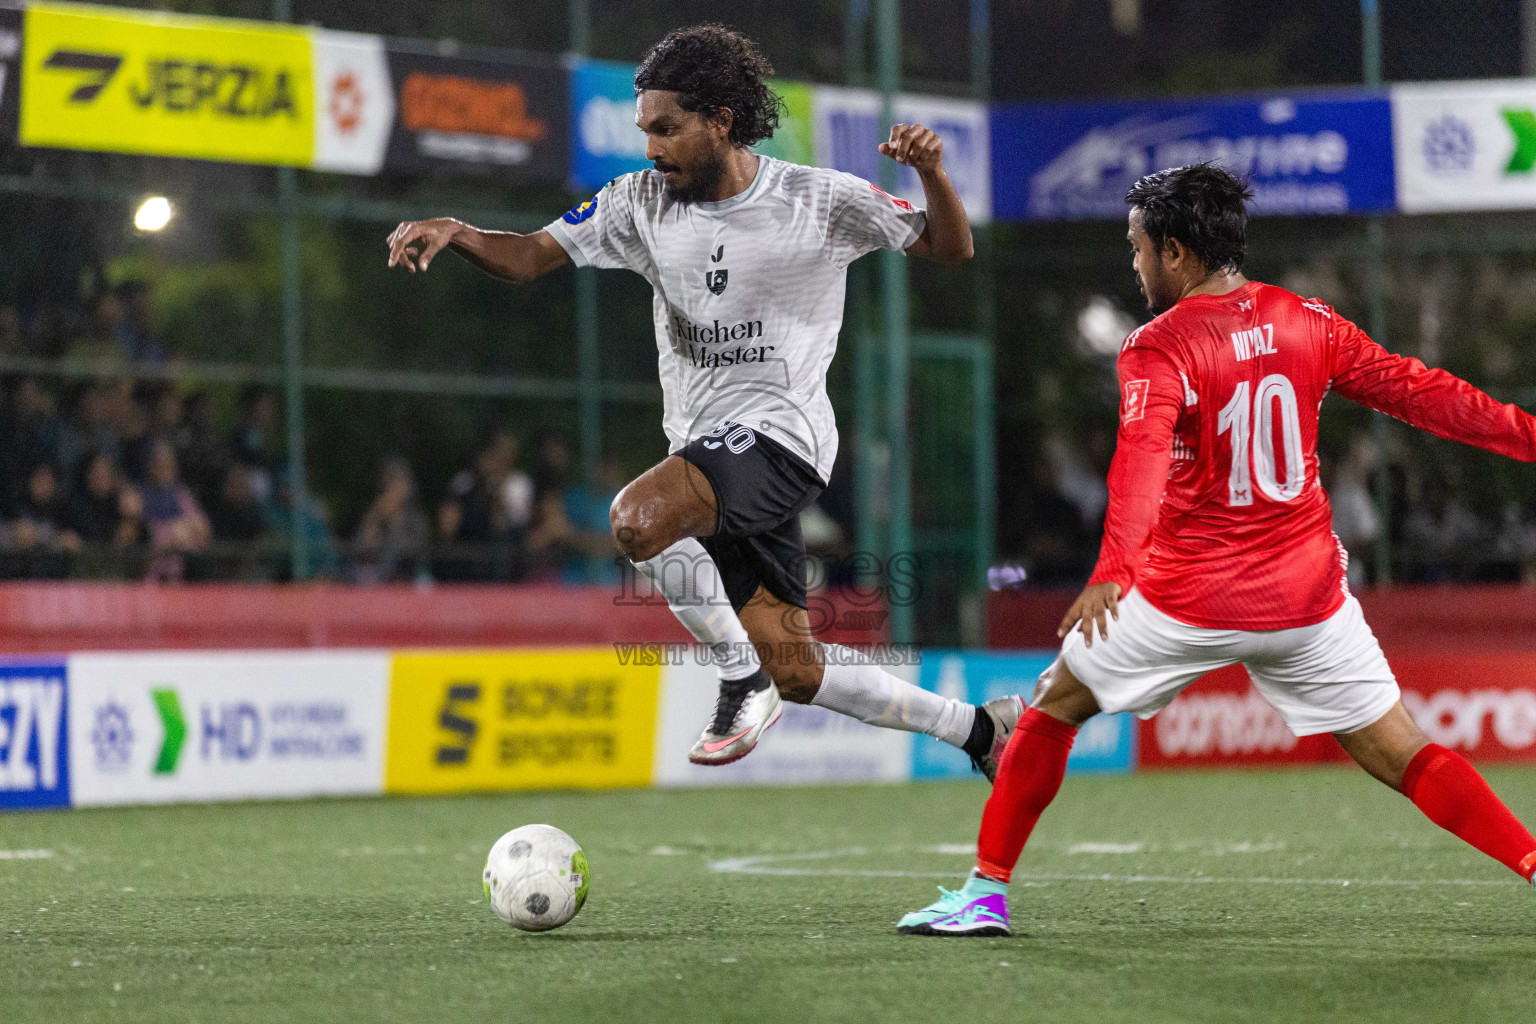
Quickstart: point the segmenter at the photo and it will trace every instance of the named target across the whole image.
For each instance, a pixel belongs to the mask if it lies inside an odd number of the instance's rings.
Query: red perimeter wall
[[[1536,762],[1536,590],[1514,587],[1414,587],[1362,593],[1358,597],[1404,692],[1404,701],[1431,739],[1482,761]],[[1146,767],[1253,765],[1344,760],[1342,750],[1328,735],[1298,740],[1250,684],[1243,669],[1232,666],[1197,681],[1167,709],[1139,725],[1138,763]],[[1055,630],[1076,592],[994,592],[989,603],[989,640],[993,647],[1056,648]]]
[[[621,603],[608,588],[549,585],[413,587],[276,586],[20,583],[0,585],[0,653],[20,654],[102,650],[160,649],[477,647],[494,646],[602,645],[615,642],[688,641],[688,636],[663,602]],[[884,603],[871,605],[869,598],[833,591],[813,596],[811,607],[822,637],[837,643],[879,643],[888,636]]]

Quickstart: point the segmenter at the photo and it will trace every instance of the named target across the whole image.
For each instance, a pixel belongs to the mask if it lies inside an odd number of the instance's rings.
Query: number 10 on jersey
[[[1288,502],[1298,497],[1304,489],[1306,472],[1302,449],[1301,428],[1296,395],[1292,383],[1282,373],[1265,376],[1253,390],[1248,380],[1240,382],[1231,398],[1218,415],[1218,434],[1231,434],[1231,468],[1229,476],[1229,506],[1245,506],[1253,504],[1253,484],[1270,500]],[[1277,406],[1280,414],[1280,432],[1284,450],[1284,480],[1279,478],[1275,447],[1275,413]]]

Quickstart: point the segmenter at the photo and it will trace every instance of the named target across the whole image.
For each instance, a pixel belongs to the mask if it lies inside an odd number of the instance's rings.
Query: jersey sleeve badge
[[[1121,419],[1122,423],[1128,423],[1140,420],[1144,417],[1150,383],[1149,379],[1128,380],[1124,385],[1124,399]]]
[[[577,225],[593,216],[597,207],[598,198],[594,197],[567,211],[561,218],[566,224]]]
[[[883,196],[895,206],[907,212],[912,212],[913,208],[911,203],[904,199],[897,197],[891,195],[871,182],[868,186],[876,193]]]

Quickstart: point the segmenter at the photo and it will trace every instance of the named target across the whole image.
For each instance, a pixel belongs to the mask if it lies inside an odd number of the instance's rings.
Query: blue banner
[[[972,703],[1015,694],[1029,699],[1040,674],[1054,661],[1057,651],[1004,652],[924,650],[918,682],[925,689]],[[1068,761],[1069,773],[1123,773],[1131,771],[1134,763],[1135,721],[1130,715],[1098,715],[1080,729]],[[969,758],[957,749],[927,736],[915,736],[912,757],[913,779],[960,778],[972,776]]]
[[[61,661],[0,663],[0,810],[68,806],[70,802],[66,669]]]
[[[1126,191],[1142,174],[1210,160],[1249,179],[1256,194],[1252,209],[1256,215],[1306,215],[1384,212],[1395,208],[1395,194],[1390,103],[1385,94],[1358,92],[1212,100],[1003,105],[992,109],[994,214],[999,220],[1071,220],[1124,218]]]
[[[619,175],[647,168],[651,163],[645,159],[646,136],[635,124],[634,65],[584,60],[577,64],[571,75],[572,119],[572,183],[581,188],[598,188]]]

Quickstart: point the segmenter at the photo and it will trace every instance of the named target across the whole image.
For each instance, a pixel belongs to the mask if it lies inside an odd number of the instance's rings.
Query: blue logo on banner
[[[38,663],[0,663],[0,810],[45,807],[68,806],[70,801],[67,714],[66,668],[62,662]]]
[[[571,73],[572,123],[572,174],[574,185],[595,188],[620,175],[648,168],[652,164],[645,158],[646,136],[635,124],[634,65],[582,60]]]
[[[992,114],[994,213],[998,219],[1029,220],[1121,219],[1125,216],[1124,194],[1137,178],[1156,170],[1213,160],[1250,180],[1255,192],[1254,213],[1277,215],[1343,214],[1388,211],[1396,207],[1390,105],[1385,95],[1364,93],[1282,96],[1253,99],[1010,105],[995,107]]]
[[[924,650],[918,681],[922,688],[974,704],[1015,693],[1028,700],[1041,673],[1053,662],[1057,652],[996,652]],[[1068,762],[1069,773],[1129,773],[1134,761],[1135,722],[1130,715],[1097,715],[1079,731]],[[973,777],[968,757],[949,745],[922,735],[914,737],[912,776],[917,779]]]

